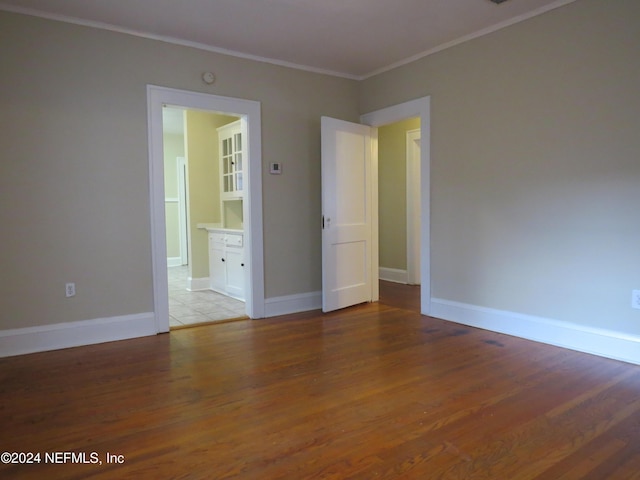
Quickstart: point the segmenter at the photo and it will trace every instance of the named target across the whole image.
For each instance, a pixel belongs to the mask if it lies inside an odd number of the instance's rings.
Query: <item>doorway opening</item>
[[[153,268],[154,313],[158,332],[166,332],[170,330],[168,264],[169,255],[167,233],[168,223],[165,188],[165,162],[163,120],[163,112],[167,106],[201,115],[232,116],[237,122],[238,135],[244,139],[242,157],[244,163],[241,184],[242,202],[237,202],[232,206],[234,216],[241,218],[242,233],[239,240],[230,232],[211,238],[216,227],[227,227],[213,222],[195,220],[190,202],[186,202],[187,217],[191,219],[191,224],[187,231],[187,265],[191,274],[191,289],[196,290],[206,286],[195,265],[198,248],[193,238],[194,230],[204,235],[206,239],[200,238],[200,249],[204,241],[208,255],[210,240],[222,240],[222,245],[242,247],[242,257],[235,255],[234,259],[238,260],[238,268],[242,268],[242,274],[238,275],[236,269],[231,275],[234,287],[243,290],[245,299],[245,314],[251,318],[262,318],[264,314],[264,272],[262,228],[261,134],[260,129],[260,102],[251,101],[153,86],[147,86],[149,141],[149,159],[151,206],[151,227]],[[189,180],[189,154],[187,145],[185,149],[187,180],[187,191],[195,186]],[[226,200],[234,200],[228,195]],[[211,186],[216,179],[211,179]]]
[[[239,117],[204,111],[167,106],[163,107],[163,131],[165,206],[170,328],[177,328],[246,317],[243,285],[232,291],[227,290],[227,269],[211,269],[211,255],[217,255],[217,250],[212,252],[209,240],[213,231],[223,234],[232,231],[241,237],[245,234],[242,211],[243,195],[241,188],[231,197],[221,195],[224,178],[222,164],[225,159],[221,157],[224,133],[234,125],[239,132]],[[236,245],[234,253],[244,258],[244,250]],[[242,166],[242,150],[237,150],[238,164]],[[224,252],[221,257],[230,266],[235,258],[224,259]],[[238,280],[242,280],[243,272],[240,267],[237,271]]]
[[[378,186],[379,236],[379,267],[381,280],[412,285],[420,285],[420,203],[420,119],[416,117],[378,127]]]
[[[420,295],[420,312],[424,315],[429,315],[431,310],[430,246],[430,96],[417,99],[368,113],[361,116],[361,123],[377,128],[416,118],[419,122],[419,127],[415,128],[419,132],[414,132],[411,136],[407,135],[407,142],[419,133],[420,147],[417,153],[419,160],[419,186],[414,183],[413,188],[419,190],[419,199],[414,200],[413,205],[419,207],[419,225],[415,227],[415,211],[413,214],[414,230],[419,230],[419,247],[411,246],[412,250],[418,252]],[[378,154],[379,142],[376,142],[376,157]],[[379,136],[379,130],[374,136]],[[376,186],[376,193],[380,186]],[[416,265],[414,260],[411,265]]]

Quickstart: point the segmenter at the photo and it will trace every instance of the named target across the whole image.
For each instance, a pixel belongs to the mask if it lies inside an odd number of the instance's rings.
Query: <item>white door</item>
[[[374,201],[372,179],[372,131],[371,127],[322,116],[321,123],[322,145],[322,222],[323,308],[326,312],[373,300],[373,276],[377,280],[377,272],[373,272],[372,265],[373,215]]]

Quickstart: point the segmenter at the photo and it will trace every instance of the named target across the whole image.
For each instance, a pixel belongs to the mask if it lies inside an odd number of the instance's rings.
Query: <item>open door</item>
[[[373,282],[378,280],[377,263],[372,261],[373,255],[377,255],[377,248],[374,252],[374,220],[373,211],[376,199],[373,194],[373,148],[371,127],[322,116],[321,123],[322,145],[322,254],[323,276],[323,311],[326,312],[374,300]]]

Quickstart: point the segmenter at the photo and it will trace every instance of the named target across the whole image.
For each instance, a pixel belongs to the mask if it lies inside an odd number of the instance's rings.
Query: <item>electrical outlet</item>
[[[631,304],[632,308],[636,309],[640,309],[640,290],[633,290],[632,293],[632,299]]]
[[[65,288],[66,298],[75,296],[76,293],[75,288],[75,283],[66,283]]]

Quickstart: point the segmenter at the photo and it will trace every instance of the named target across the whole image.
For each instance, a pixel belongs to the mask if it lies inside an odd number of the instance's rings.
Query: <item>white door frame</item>
[[[428,316],[431,311],[430,239],[430,97],[428,96],[361,115],[361,122],[374,127],[386,125],[410,118],[420,117],[420,125],[421,146],[420,153],[421,177],[420,181],[421,189],[420,205],[421,209],[420,233],[421,237],[420,263],[421,293],[421,313]],[[377,221],[377,209],[374,213]],[[378,142],[376,136],[374,143]],[[377,149],[377,145],[373,147]]]
[[[157,332],[169,332],[168,284],[166,258],[166,233],[164,199],[164,175],[162,113],[163,106],[168,105],[240,116],[243,137],[247,139],[248,174],[246,180],[243,207],[244,224],[248,226],[249,234],[244,237],[245,244],[246,274],[245,283],[247,315],[252,318],[264,318],[264,268],[262,202],[261,107],[259,102],[174,89],[147,84],[147,101],[149,164],[151,239],[153,275],[154,315]]]
[[[407,231],[407,280],[410,285],[415,285],[420,284],[420,191],[420,160],[419,156],[420,148],[420,129],[406,131],[406,181]]]
[[[187,215],[188,204],[187,200],[188,194],[187,176],[185,171],[186,167],[186,162],[185,157],[177,157],[176,160],[178,193],[179,223],[180,256],[182,265],[186,265],[189,264],[188,233],[188,213]]]

